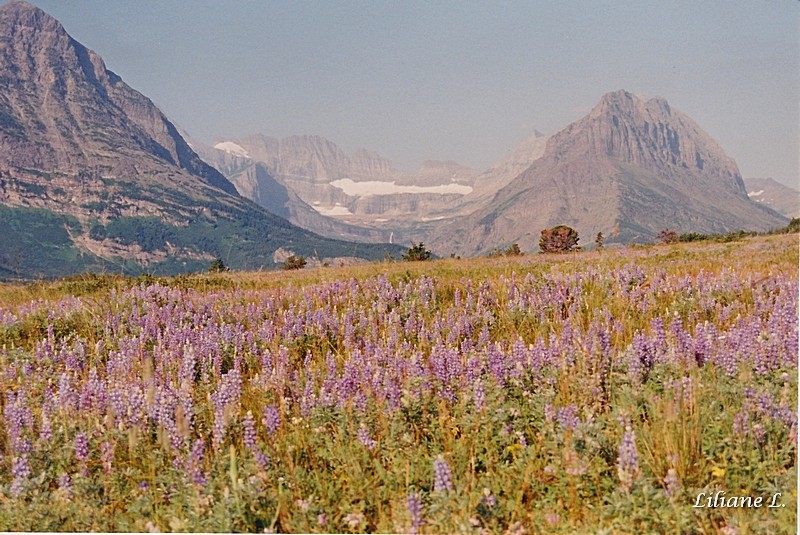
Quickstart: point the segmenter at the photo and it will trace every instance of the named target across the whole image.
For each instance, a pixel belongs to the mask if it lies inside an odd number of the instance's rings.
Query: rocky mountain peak
[[[460,171],[468,168],[456,162],[451,160],[443,161],[439,160],[425,160],[420,167],[420,172],[444,170],[445,171]]]
[[[371,178],[378,177],[386,177],[396,172],[390,161],[380,156],[377,152],[362,148],[356,151],[350,159],[352,172],[360,176]]]
[[[742,196],[746,194],[740,173],[733,159],[688,116],[672,108],[664,98],[646,99],[623,90],[607,93],[586,117],[572,124],[551,138],[547,151],[560,160],[591,157],[597,159],[606,159],[647,168],[666,176],[682,173],[696,173],[715,181]]]
[[[361,149],[349,156],[335,143],[321,136],[315,135],[297,135],[279,139],[259,134],[255,134],[234,140],[221,140],[214,146],[231,154],[238,153],[265,165],[269,172],[276,176],[285,176],[292,180],[298,180],[314,184],[326,184],[332,180],[343,178],[376,179],[390,175],[396,172],[389,161],[372,151]]]
[[[617,90],[603,95],[598,103],[589,115],[592,116],[601,116],[606,113],[614,113],[628,115],[634,112],[645,114],[658,114],[671,115],[671,109],[667,101],[661,97],[648,98],[631,93],[625,90]]]
[[[625,90],[605,94],[589,114],[550,137],[542,156],[534,161],[529,159],[531,144],[525,144],[509,158],[490,170],[519,169],[516,164],[528,166],[492,197],[464,218],[443,224],[426,239],[438,252],[454,251],[465,255],[476,254],[516,242],[524,249],[536,249],[539,230],[563,223],[573,227],[584,237],[602,232],[621,241],[652,240],[663,228],[675,228],[681,232],[726,232],[739,229],[761,230],[780,226],[785,222],[779,214],[749,200],[736,164],[694,121],[661,98],[643,98]],[[496,183],[509,174],[486,174],[479,178]]]
[[[24,1],[15,0],[0,7],[0,36],[6,36],[0,45],[0,68],[12,66],[18,78],[23,79],[38,75],[38,81],[48,83],[61,93],[66,90],[65,84],[70,71],[78,71],[92,81],[95,89],[104,94],[102,82],[108,83],[109,75],[101,58],[95,53],[71,38],[61,24],[54,18],[42,10]],[[43,50],[49,50],[53,53],[45,54]]]
[[[54,18],[42,10],[23,0],[12,0],[9,2],[0,6],[0,20],[4,21],[13,21],[12,26],[18,29],[26,28],[34,28],[39,32],[55,31],[66,36],[66,32],[61,24]]]
[[[72,175],[88,168],[109,176],[164,172],[165,166],[175,166],[213,186],[235,195],[236,190],[221,174],[200,160],[182,138],[175,127],[150,100],[124,83],[119,76],[107,70],[100,56],[71,38],[59,22],[43,11],[25,2],[11,2],[0,7],[0,168],[27,168],[55,170]]]

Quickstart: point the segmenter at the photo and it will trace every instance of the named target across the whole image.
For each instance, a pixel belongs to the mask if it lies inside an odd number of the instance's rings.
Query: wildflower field
[[[274,273],[196,275],[161,279],[90,276],[26,285],[0,285],[0,530],[484,533],[794,533],[797,519],[798,237],[794,234],[746,239],[735,243],[696,243],[561,255],[392,263]],[[764,499],[761,507],[714,507],[705,499],[720,494]]]

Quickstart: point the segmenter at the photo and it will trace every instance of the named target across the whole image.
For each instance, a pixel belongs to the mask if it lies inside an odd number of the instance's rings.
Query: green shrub
[[[541,231],[541,236],[539,244],[542,253],[562,253],[580,250],[578,245],[579,237],[577,231],[565,225],[559,225],[549,229],[545,229]]]
[[[680,237],[676,231],[669,229],[663,229],[658,235],[657,239],[660,243],[665,244],[671,244],[679,242]]]
[[[282,267],[283,270],[297,270],[302,269],[306,266],[307,262],[304,256],[298,256],[292,255],[287,258]]]
[[[208,269],[208,273],[216,273],[228,271],[230,269],[226,266],[221,258],[217,257],[211,264]]]
[[[432,259],[432,254],[429,250],[425,248],[424,244],[421,242],[417,244],[412,243],[412,245],[408,250],[402,257],[404,261],[426,261]]]

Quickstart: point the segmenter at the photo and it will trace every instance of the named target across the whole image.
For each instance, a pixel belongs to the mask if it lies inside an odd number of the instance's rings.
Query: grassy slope
[[[464,259],[448,258],[424,262],[379,262],[353,266],[333,266],[290,271],[238,271],[214,274],[189,274],[174,276],[163,276],[144,274],[137,277],[129,277],[117,274],[78,274],[51,281],[41,281],[31,284],[0,284],[0,301],[14,304],[40,298],[59,299],[68,295],[79,296],[100,296],[110,288],[119,289],[142,283],[156,282],[170,286],[198,289],[202,291],[230,288],[257,289],[272,289],[287,286],[305,286],[353,278],[362,280],[384,274],[392,281],[414,278],[424,275],[437,278],[438,283],[451,287],[458,285],[461,279],[497,281],[500,277],[523,276],[527,273],[572,272],[591,266],[604,270],[620,266],[632,261],[647,267],[664,267],[669,272],[674,270],[684,273],[695,274],[702,270],[719,269],[734,258],[743,271],[764,267],[765,257],[758,255],[736,256],[743,243],[761,243],[772,251],[768,261],[776,266],[789,267],[798,263],[798,234],[785,234],[748,238],[732,243],[701,242],[666,245],[644,245],[627,248],[562,255],[531,254],[519,257],[484,257]]]
[[[35,498],[15,507],[28,509],[25,520],[0,503],[0,523],[13,529],[144,530],[146,517],[163,529],[250,531],[263,528],[241,500],[269,513],[265,520],[290,531],[347,531],[346,514],[357,509],[367,513],[367,522],[355,530],[402,530],[408,485],[423,492],[428,532],[452,532],[465,529],[471,517],[478,518],[489,531],[500,532],[519,520],[532,532],[593,532],[600,526],[619,532],[670,531],[716,532],[727,524],[759,532],[790,532],[796,519],[796,462],[770,438],[765,447],[757,448],[729,433],[734,414],[741,402],[741,389],[758,382],[748,371],[729,379],[712,365],[687,372],[696,385],[691,402],[692,410],[676,419],[665,385],[677,370],[657,369],[647,389],[638,390],[616,375],[609,414],[596,414],[596,425],[581,439],[549,430],[542,417],[544,399],[562,406],[592,404],[580,369],[555,375],[556,390],[535,391],[532,398],[511,387],[501,397],[487,390],[488,420],[477,419],[466,404],[449,405],[437,400],[409,406],[408,423],[370,410],[365,418],[381,443],[379,453],[370,454],[354,439],[358,415],[315,414],[308,422],[327,426],[329,433],[312,433],[306,425],[283,429],[269,447],[273,462],[263,493],[251,495],[226,490],[233,465],[227,449],[208,466],[216,483],[207,490],[217,500],[209,502],[205,496],[179,493],[170,504],[137,493],[135,510],[122,490],[95,504],[69,508],[62,503],[52,510],[72,511],[59,522],[42,525],[50,505]],[[90,313],[78,313],[57,325],[60,334],[85,336],[87,348],[96,343],[95,319],[101,317],[111,291],[151,282],[207,293],[239,289],[281,293],[283,301],[301,303],[304,288],[353,278],[361,282],[384,274],[393,285],[432,276],[436,290],[436,304],[427,314],[442,313],[454,306],[456,289],[463,291],[465,279],[502,288],[513,275],[519,282],[528,274],[562,280],[591,269],[607,274],[633,264],[652,276],[711,277],[730,271],[762,280],[781,273],[796,277],[798,262],[798,236],[794,234],[753,238],[733,243],[695,243],[562,255],[407,263],[389,263],[265,273],[230,273],[155,279],[89,275],[29,285],[0,285],[0,308],[14,309],[38,298],[53,302],[76,295],[90,304]],[[733,320],[720,320],[719,310],[697,310],[698,304],[671,293],[654,296],[653,309],[645,313],[631,306],[633,302],[591,284],[585,287],[578,316],[588,322],[606,309],[625,324],[610,340],[620,359],[637,330],[648,331],[651,317],[668,313],[701,318],[730,327]],[[786,510],[693,510],[686,505],[699,490],[721,488],[735,492],[785,491]],[[558,314],[546,323],[507,310],[505,299],[497,303],[491,339],[506,344],[520,337],[533,344],[562,329]],[[628,493],[614,487],[617,449],[622,433],[616,418],[633,415],[643,481]],[[430,490],[431,462],[438,451],[445,451],[454,471],[458,495],[448,502]],[[36,314],[5,334],[7,343],[30,350],[46,336],[47,320]],[[529,418],[528,449],[523,450],[500,433],[507,418],[494,410],[522,410],[521,419]],[[687,490],[676,503],[664,498],[661,485],[670,453],[681,452],[680,479]],[[586,451],[594,452],[586,476],[564,475],[560,464]],[[314,494],[311,511],[324,510],[331,519],[327,529],[320,528],[315,515],[304,514],[297,501]],[[250,391],[242,409],[259,413],[269,393]],[[135,474],[153,468],[157,452],[146,458],[125,460]],[[739,301],[750,307],[752,296],[727,294],[724,289],[714,298],[721,303]],[[499,498],[499,506],[490,510],[479,505],[486,487]],[[796,366],[790,370],[794,393],[787,391],[789,407],[796,406]],[[244,478],[254,470],[244,457],[237,469]],[[82,489],[85,499],[103,494],[99,487]],[[310,366],[322,369],[325,355],[316,355]],[[758,386],[780,392],[779,381]],[[428,352],[431,346],[420,340],[421,351]],[[552,464],[559,470],[552,477],[547,470]],[[273,485],[279,476],[288,483]],[[411,443],[402,442],[410,431]]]
[[[222,258],[228,266],[237,269],[274,269],[273,253],[280,246],[307,257],[353,256],[378,261],[388,254],[398,257],[405,251],[402,247],[386,244],[360,244],[328,239],[290,225],[276,217],[246,206],[224,218],[211,219],[201,216],[182,226],[171,225],[155,217],[121,217],[104,226],[96,223],[89,229],[91,237],[98,240],[109,238],[122,245],[139,245],[144,252],[167,251],[177,245],[179,253],[169,255],[164,261],[143,265],[121,258],[103,259],[75,246],[70,237],[83,233],[82,225],[73,217],[40,209],[0,205],[0,222],[5,232],[0,241],[0,277],[49,278],[85,272],[135,274],[144,273],[167,275],[205,270],[210,264],[209,256]]]

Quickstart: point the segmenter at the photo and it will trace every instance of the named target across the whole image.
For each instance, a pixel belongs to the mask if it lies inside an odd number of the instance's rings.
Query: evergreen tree
[[[579,238],[577,231],[565,225],[559,225],[549,229],[545,229],[541,231],[541,236],[539,244],[542,253],[562,253],[580,250],[578,243]]]

